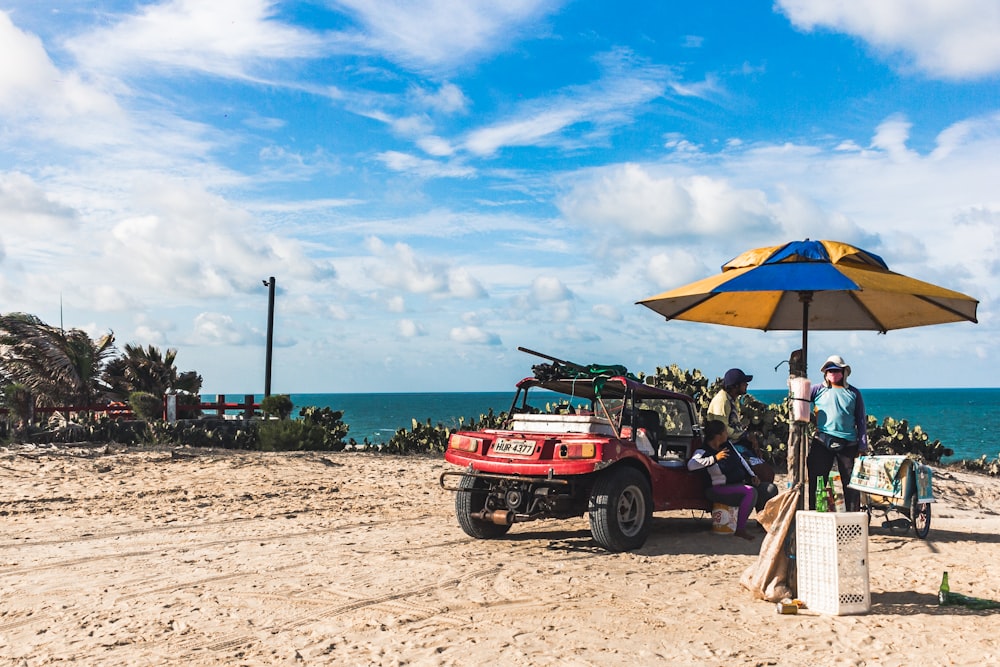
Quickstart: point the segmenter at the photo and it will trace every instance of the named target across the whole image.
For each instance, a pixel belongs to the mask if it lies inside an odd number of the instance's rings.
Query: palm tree
[[[113,359],[106,365],[105,378],[115,394],[123,398],[135,390],[162,396],[169,390],[184,391],[195,395],[201,390],[202,377],[194,371],[178,372],[175,366],[177,350],[169,347],[165,354],[152,344],[145,347],[129,344],[125,344],[122,356]]]
[[[39,404],[56,406],[71,405],[87,407],[106,395],[108,387],[101,377],[107,360],[114,352],[114,334],[110,332],[95,340],[80,329],[63,330],[46,324],[35,316],[23,313],[12,313],[0,317],[0,374],[5,384],[14,383],[21,384],[35,397]]]

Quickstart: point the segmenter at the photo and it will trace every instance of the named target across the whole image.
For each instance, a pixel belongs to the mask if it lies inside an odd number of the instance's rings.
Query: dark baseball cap
[[[726,371],[723,382],[725,387],[734,386],[745,382],[749,383],[753,378],[753,376],[745,374],[741,369],[735,368]]]

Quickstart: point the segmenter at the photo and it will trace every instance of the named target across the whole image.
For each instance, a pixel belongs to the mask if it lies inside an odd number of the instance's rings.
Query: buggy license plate
[[[535,442],[530,440],[499,438],[493,446],[493,453],[500,454],[508,454],[522,456],[528,456],[534,453],[535,446]]]

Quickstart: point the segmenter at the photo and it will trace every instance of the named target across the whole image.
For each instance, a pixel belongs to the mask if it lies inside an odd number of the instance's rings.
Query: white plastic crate
[[[799,511],[796,515],[796,546],[797,596],[811,610],[834,615],[857,614],[870,612],[870,599],[868,557],[868,516],[862,512],[837,513],[829,512]]]

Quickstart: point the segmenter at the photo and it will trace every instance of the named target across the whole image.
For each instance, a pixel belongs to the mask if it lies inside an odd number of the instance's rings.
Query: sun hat
[[[745,374],[741,369],[734,368],[727,371],[724,376],[723,385],[725,387],[735,386],[744,382],[751,382],[754,376]]]
[[[851,373],[851,368],[840,355],[831,355],[824,363],[820,370],[825,374],[829,369],[843,369],[845,378]]]

